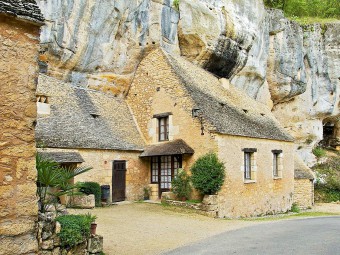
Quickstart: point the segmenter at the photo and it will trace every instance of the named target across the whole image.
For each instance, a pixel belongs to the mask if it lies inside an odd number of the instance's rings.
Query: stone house
[[[122,98],[115,97],[102,92],[75,87],[50,77],[40,74],[37,91],[38,119],[36,129],[36,139],[40,152],[65,166],[70,166],[82,163],[93,167],[92,170],[76,177],[74,181],[94,181],[104,185],[110,185],[112,193],[111,201],[138,200],[143,193],[143,189],[148,183],[148,169],[139,159],[139,155],[143,151],[144,143],[138,131],[128,107]]]
[[[36,238],[36,225],[38,212],[35,181],[36,179],[34,125],[36,116],[35,93],[38,62],[39,36],[43,18],[34,1],[10,1],[0,1],[0,77],[1,81],[0,90],[0,121],[1,125],[0,140],[0,254],[35,254],[39,248]]]
[[[294,197],[294,145],[292,137],[285,133],[268,108],[252,99],[228,83],[227,79],[220,79],[180,57],[172,56],[159,49],[147,55],[140,64],[128,93],[125,99],[100,92],[71,86],[48,76],[40,75],[37,93],[38,121],[36,132],[37,143],[41,145],[40,151],[63,165],[87,164],[95,168],[89,172],[78,177],[74,181],[95,181],[103,185],[110,185],[112,193],[111,201],[134,200],[143,198],[143,188],[151,186],[151,199],[158,199],[171,188],[171,182],[179,167],[189,171],[190,167],[200,156],[212,151],[216,153],[226,166],[226,181],[218,195],[218,217],[250,216],[288,211],[294,201],[306,202]],[[311,190],[305,189],[298,193],[311,198]],[[295,178],[297,184],[301,178]],[[308,178],[309,188],[311,183]]]
[[[229,84],[227,79],[220,79],[180,57],[171,56],[161,50],[156,50],[151,53],[140,63],[127,97],[127,102],[131,109],[143,137],[148,145],[141,155],[141,159],[149,168],[150,183],[154,189],[158,189],[159,196],[162,192],[169,190],[171,181],[178,166],[188,170],[197,158],[213,150],[226,165],[226,181],[218,195],[218,217],[228,217],[249,216],[280,212],[289,210],[293,202],[294,182],[294,147],[293,138],[284,131],[267,107],[257,102]]]

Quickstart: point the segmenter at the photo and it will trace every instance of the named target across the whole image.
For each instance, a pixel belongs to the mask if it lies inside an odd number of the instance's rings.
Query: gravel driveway
[[[97,233],[104,237],[104,251],[106,255],[111,255],[115,254],[122,255],[145,255],[160,254],[182,246],[190,244],[224,232],[258,224],[265,223],[260,221],[252,221],[213,219],[182,208],[168,207],[157,204],[139,203],[129,203],[91,210],[70,210],[70,213],[84,213],[88,212],[97,215]],[[340,212],[340,204],[322,204],[315,206],[314,211]]]
[[[226,231],[253,225],[258,223],[252,222],[217,219],[211,218],[178,208],[177,212],[175,207],[171,209],[158,204],[136,203],[131,204],[117,205],[110,207],[102,208],[91,210],[70,210],[70,213],[84,213],[88,212],[97,215],[97,234],[104,236],[104,251],[106,255],[110,255],[117,254],[122,255],[126,254],[130,255],[157,254],[174,249],[181,246],[195,242]]]

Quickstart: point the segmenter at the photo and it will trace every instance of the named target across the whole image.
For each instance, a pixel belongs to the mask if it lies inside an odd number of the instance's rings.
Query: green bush
[[[190,182],[190,178],[186,172],[182,169],[178,169],[178,173],[177,174],[172,181],[172,192],[176,195],[178,199],[185,198],[185,199],[189,199],[190,195],[192,190]]]
[[[315,147],[312,151],[314,155],[318,158],[324,157],[326,155],[326,151],[320,147]]]
[[[325,202],[340,201],[340,156],[334,156],[329,158],[328,158],[326,162],[318,164],[316,164],[313,168],[316,174],[315,189],[315,197],[316,201],[321,202]]]
[[[299,206],[295,203],[293,203],[291,207],[291,211],[290,209],[291,212],[299,213],[300,211],[300,210]]]
[[[173,3],[173,5],[178,12],[179,10],[179,1],[181,0],[174,0]]]
[[[192,175],[191,178],[192,183],[195,189],[197,189],[201,194],[208,195],[216,194],[221,188],[223,184],[225,176],[225,168],[223,163],[219,161],[218,156],[214,153],[208,153],[198,159],[192,167],[191,170]]]
[[[299,17],[309,17],[332,18],[340,18],[340,1],[336,0],[263,0],[266,7],[282,9],[287,16],[290,17],[294,16]]]
[[[101,188],[99,184],[95,182],[84,182],[79,184],[79,187],[80,185],[79,191],[83,193],[88,195],[93,194],[95,195],[95,203],[97,207],[100,207],[101,205]]]
[[[57,234],[60,238],[62,247],[73,247],[80,243],[84,241],[90,236],[90,232],[91,222],[93,222],[94,218],[92,215],[89,214],[85,215],[65,215],[57,217],[56,219],[61,225],[61,231]]]

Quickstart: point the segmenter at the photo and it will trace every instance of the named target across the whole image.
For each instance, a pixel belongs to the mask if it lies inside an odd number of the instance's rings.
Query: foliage
[[[289,17],[310,17],[331,18],[335,18],[340,19],[340,0],[264,0],[264,3],[267,7],[280,9],[284,11],[285,15]]]
[[[95,182],[83,182],[78,184],[79,186],[79,191],[83,193],[88,195],[93,194],[95,195],[95,203],[96,207],[100,207],[101,205],[101,188],[99,184]]]
[[[315,165],[313,168],[316,174],[315,189],[316,192],[315,197],[317,201],[329,202],[334,201],[340,201],[340,156],[334,156],[329,158],[328,158],[326,162]]]
[[[186,172],[182,169],[178,169],[178,173],[177,174],[172,181],[171,186],[172,184],[172,192],[180,199],[182,198],[189,199],[192,189],[191,187],[190,178]]]
[[[299,206],[295,203],[293,203],[291,207],[291,211],[290,209],[291,212],[299,213],[300,211],[300,210]]]
[[[87,239],[90,235],[90,228],[93,221],[94,216],[90,214],[84,215],[63,215],[56,218],[56,219],[61,225],[61,230],[58,234],[61,240],[61,247],[72,247],[82,242]]]
[[[320,158],[326,156],[326,151],[320,147],[315,147],[312,151],[314,155],[318,158]]]
[[[143,193],[144,200],[145,199],[149,199],[150,197],[151,190],[150,187],[144,187],[143,190],[144,195]]]
[[[173,3],[173,5],[178,12],[179,10],[179,1],[181,0],[174,0]]]
[[[76,176],[92,169],[91,167],[66,168],[60,167],[58,163],[50,159],[44,158],[37,152],[36,158],[37,180],[37,194],[39,198],[40,210],[43,214],[46,210],[48,205],[52,203],[56,203],[59,196],[66,194],[72,193],[77,187],[69,182]],[[51,188],[55,188],[55,191],[51,192]]]
[[[221,188],[223,184],[225,176],[225,168],[223,163],[219,161],[218,156],[214,153],[208,153],[197,160],[191,169],[192,176],[191,178],[193,186],[198,190],[201,194],[208,195],[216,194]]]

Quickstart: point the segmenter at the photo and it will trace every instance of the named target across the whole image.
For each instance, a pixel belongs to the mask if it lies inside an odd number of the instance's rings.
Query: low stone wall
[[[218,202],[217,195],[206,195],[203,200],[202,203],[190,203],[183,201],[179,201],[170,199],[162,199],[165,203],[170,205],[188,208],[192,209],[197,210],[198,213],[211,217],[218,217]],[[165,195],[166,198],[171,197],[173,196],[169,194],[171,192],[167,192],[166,197]],[[163,198],[163,194],[162,193],[162,198]]]
[[[61,227],[59,223],[55,221],[55,212],[48,212],[45,214],[39,214],[38,231],[38,237],[37,235],[39,246],[39,255],[83,255],[100,254],[103,250],[103,237],[98,235],[93,235],[88,239],[74,247],[70,249],[68,249],[61,247],[61,241],[57,234],[61,232]]]
[[[68,196],[67,202],[67,207],[77,208],[88,209],[93,209],[95,206],[95,195],[91,194],[89,195],[78,195]]]

